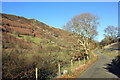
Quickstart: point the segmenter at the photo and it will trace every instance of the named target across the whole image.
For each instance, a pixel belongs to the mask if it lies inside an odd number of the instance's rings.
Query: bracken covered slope
[[[0,27],[2,31],[2,43],[3,51],[2,49],[3,58],[2,56],[3,61],[2,65],[3,75],[3,79],[26,79],[35,78],[34,74],[36,73],[34,71],[37,66],[39,69],[39,77],[41,80],[45,80],[51,78],[55,78],[53,77],[57,76],[57,66],[58,62],[60,62],[62,67],[64,66],[64,67],[70,64],[70,61],[72,57],[76,55],[83,59],[85,53],[81,51],[82,52],[78,52],[80,48],[80,47],[75,46],[77,45],[77,37],[76,37],[72,34],[71,33],[60,29],[54,28],[43,23],[37,20],[33,19],[26,19],[26,18],[13,15],[0,13]],[[92,44],[91,47],[92,48],[96,47]]]

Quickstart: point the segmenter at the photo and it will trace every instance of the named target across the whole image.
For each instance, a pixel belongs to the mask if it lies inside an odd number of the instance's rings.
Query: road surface
[[[118,77],[110,72],[106,69],[108,63],[109,64],[110,64],[112,60],[113,59],[108,56],[104,54],[100,53],[98,55],[99,59],[98,57],[98,61],[97,61],[93,64],[85,71],[78,77],[81,78],[118,78]]]

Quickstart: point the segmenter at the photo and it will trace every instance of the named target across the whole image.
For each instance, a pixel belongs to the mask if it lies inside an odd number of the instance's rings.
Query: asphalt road
[[[108,56],[104,54],[102,54],[98,52],[98,57],[99,57],[97,61],[93,64],[85,71],[81,74],[79,78],[118,78],[118,77],[110,72],[106,69],[107,65],[107,64],[111,63],[112,60],[113,59]]]

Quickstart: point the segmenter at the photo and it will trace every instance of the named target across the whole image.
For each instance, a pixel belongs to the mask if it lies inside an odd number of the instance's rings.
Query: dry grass
[[[95,56],[91,59],[86,61],[85,65],[83,60],[82,62],[81,60],[81,62],[79,66],[79,62],[74,63],[74,65],[75,66],[71,67],[70,66],[62,69],[67,70],[68,70],[68,73],[63,75],[57,78],[76,78],[84,71],[93,63],[97,60],[97,56]]]

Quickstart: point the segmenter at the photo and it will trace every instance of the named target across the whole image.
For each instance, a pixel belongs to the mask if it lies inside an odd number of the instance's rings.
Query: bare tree
[[[73,35],[78,37],[79,35],[78,43],[81,47],[82,45],[83,50],[85,50],[86,54],[90,54],[87,52],[89,52],[89,48],[90,48],[89,44],[89,40],[93,39],[97,34],[97,33],[96,29],[98,24],[99,24],[97,21],[99,18],[96,16],[90,13],[85,13],[75,16],[67,23],[65,24],[67,25],[63,26],[64,29],[70,31],[68,32],[72,32],[76,35]]]
[[[93,39],[97,34],[97,31],[96,30],[98,23],[99,25],[98,20],[99,18],[96,16],[90,13],[85,13],[75,16],[67,23],[66,24],[66,25],[62,27],[70,32],[72,32],[76,34],[75,36],[79,36],[78,43],[79,45],[83,47],[83,51],[84,49],[87,55],[88,54],[90,46],[89,45],[89,40]]]
[[[104,33],[105,31],[105,36],[109,36],[111,39],[115,39],[118,35],[118,27],[111,26],[107,26],[109,27],[105,28]]]

